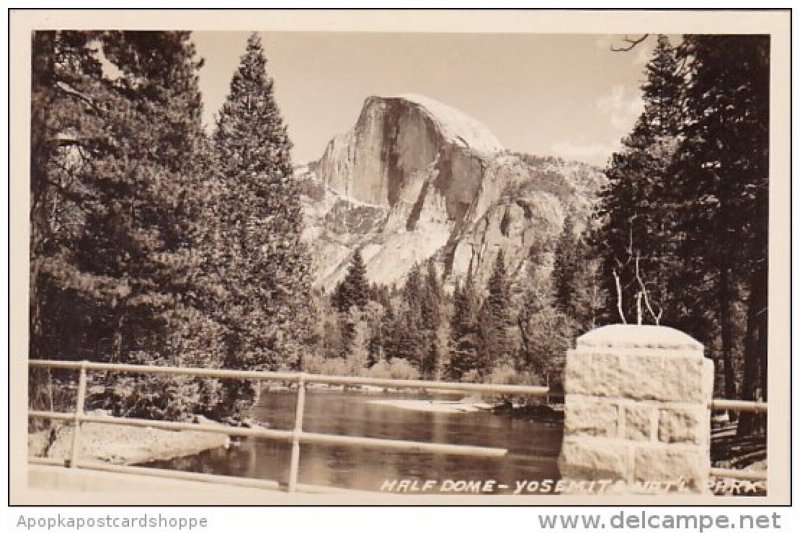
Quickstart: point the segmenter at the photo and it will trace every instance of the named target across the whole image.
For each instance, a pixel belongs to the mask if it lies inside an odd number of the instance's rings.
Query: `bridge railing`
[[[297,490],[300,458],[300,444],[334,444],[368,447],[418,453],[434,453],[483,457],[503,457],[508,451],[502,448],[337,435],[303,431],[303,422],[306,386],[312,384],[347,385],[356,386],[367,385],[387,388],[486,393],[543,397],[548,395],[549,388],[538,386],[478,384],[436,381],[408,380],[322,375],[291,372],[249,371],[197,368],[170,367],[54,360],[29,360],[29,367],[76,370],[79,374],[75,412],[29,410],[29,417],[74,422],[73,435],[69,459],[30,458],[29,462],[39,464],[52,464],[83,468],[131,473],[136,472],[165,477],[232,483],[236,485],[278,487],[278,483],[224,476],[116,465],[80,460],[81,424],[85,422],[173,430],[184,430],[217,433],[238,437],[250,437],[291,443],[291,459],[286,489],[291,492]],[[294,426],[292,430],[281,430],[262,428],[248,428],[219,425],[91,415],[84,413],[88,372],[101,372],[161,374],[226,379],[290,382],[297,384]],[[708,409],[767,413],[767,403],[721,399],[712,399]],[[713,468],[709,471],[711,476],[756,481],[766,480],[766,471]],[[303,490],[314,490],[314,487],[304,486]]]
[[[709,408],[713,410],[720,410],[741,412],[768,413],[768,402],[721,399],[715,398],[710,403]],[[748,481],[767,481],[767,472],[763,470],[749,470],[718,468],[711,468],[710,475],[714,477],[738,479]]]
[[[276,488],[280,484],[267,481],[130,466],[115,465],[81,460],[81,425],[86,422],[103,424],[216,433],[239,437],[250,437],[291,443],[291,459],[286,489],[290,492],[297,490],[300,459],[300,444],[332,444],[367,447],[419,453],[434,453],[483,457],[501,457],[507,454],[507,449],[481,446],[372,438],[308,432],[303,430],[303,422],[306,388],[309,384],[349,385],[356,386],[364,385],[398,389],[415,389],[435,391],[454,391],[534,396],[539,397],[548,395],[549,388],[536,386],[475,384],[437,381],[407,380],[321,375],[291,372],[249,371],[197,368],[168,367],[90,362],[84,361],[30,360],[29,367],[75,370],[79,372],[75,412],[63,412],[40,410],[28,410],[29,418],[59,420],[73,423],[73,434],[69,459],[64,460],[53,458],[29,458],[29,463],[53,465],[128,473],[142,473],[163,477],[229,483],[237,485]],[[242,380],[291,382],[297,384],[294,426],[292,430],[235,427],[222,425],[89,415],[85,411],[88,372],[139,373]],[[302,486],[303,490],[314,490],[314,487]]]

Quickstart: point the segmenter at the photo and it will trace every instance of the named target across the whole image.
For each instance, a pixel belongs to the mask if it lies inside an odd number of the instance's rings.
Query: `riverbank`
[[[563,424],[564,416],[563,405],[516,405],[506,402],[489,402],[479,397],[465,397],[459,400],[433,399],[410,399],[371,400],[366,403],[374,405],[380,405],[421,412],[448,413],[470,413],[490,411],[494,414],[502,415],[517,419],[525,419],[533,422],[553,424]]]
[[[443,390],[418,388],[400,388],[360,384],[356,385],[330,384],[323,383],[311,383],[306,385],[306,391],[323,392],[355,392],[367,394],[386,394],[384,393],[411,395],[419,395],[422,390],[428,394],[440,396],[463,396],[465,392],[457,390]],[[292,391],[296,391],[296,385],[291,385],[270,383],[262,385],[262,393]]]
[[[198,454],[207,450],[225,447],[230,444],[229,437],[224,434],[195,431],[176,431],[85,422],[81,427],[81,449],[80,456],[82,460],[97,461],[121,465],[132,465],[171,459]],[[60,459],[67,459],[71,453],[73,430],[71,425],[62,424],[53,428],[28,434],[28,452],[30,456]],[[201,420],[202,424],[218,424],[209,420]]]
[[[515,405],[507,402],[493,407],[493,413],[508,416],[515,419],[523,419],[528,421],[553,425],[561,425],[564,421],[564,404],[545,404]]]
[[[421,412],[446,413],[471,413],[491,410],[494,406],[488,403],[476,401],[456,401],[432,399],[415,399],[411,400],[399,399],[393,399],[391,400],[372,400],[367,403],[374,405],[380,405]]]

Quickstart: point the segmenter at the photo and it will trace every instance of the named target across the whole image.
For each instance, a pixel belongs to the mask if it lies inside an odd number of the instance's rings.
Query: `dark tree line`
[[[303,322],[310,289],[308,253],[300,242],[301,216],[289,152],[291,145],[274,99],[259,39],[251,36],[212,137],[206,136],[201,123],[202,103],[196,76],[201,66],[188,32],[82,31],[38,31],[33,34],[32,115],[31,128],[30,357],[228,368],[275,368],[296,366],[307,327]],[[199,412],[217,417],[236,416],[253,401],[256,392],[241,384],[197,379],[109,375],[104,392],[89,398],[90,405],[106,407],[120,414],[175,419]],[[49,374],[34,375],[34,401],[52,402]]]
[[[400,286],[369,285],[364,259],[359,250],[354,253],[345,276],[328,297],[320,295],[321,314],[314,359],[306,369],[313,372],[369,375],[379,377],[396,377],[506,383],[547,383],[558,389],[566,351],[575,336],[592,328],[600,319],[603,302],[602,291],[597,288],[598,262],[590,256],[591,249],[585,234],[577,232],[569,218],[561,235],[538,254],[532,253],[527,275],[510,277],[502,250],[496,254],[491,273],[485,287],[477,287],[471,274],[456,280],[452,290],[447,290],[434,258],[413,267]],[[548,267],[546,257],[550,258],[559,268]]]
[[[769,36],[688,35],[674,48],[665,36],[659,36],[643,85],[645,108],[630,135],[623,142],[624,150],[614,155],[606,173],[610,181],[601,205],[602,226],[595,239],[603,258],[603,278],[607,292],[620,295],[620,304],[612,298],[606,311],[611,318],[654,322],[683,329],[702,341],[719,364],[723,395],[730,398],[766,399],[767,331],[767,259],[769,111]],[[738,428],[745,433],[752,430],[752,418],[743,415]]]

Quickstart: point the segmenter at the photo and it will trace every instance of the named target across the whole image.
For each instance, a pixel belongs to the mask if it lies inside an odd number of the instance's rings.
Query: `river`
[[[361,447],[302,444],[298,483],[333,487],[377,491],[387,479],[437,480],[439,487],[446,480],[496,480],[499,485],[508,485],[509,489],[498,489],[496,493],[512,493],[515,482],[559,478],[556,462],[563,430],[560,424],[536,422],[486,411],[462,413],[422,412],[373,402],[388,400],[431,399],[458,400],[457,396],[441,396],[321,390],[312,389],[307,392],[303,427],[306,431],[332,434],[507,448],[508,454],[502,458],[482,458],[436,454],[420,454],[378,450]],[[273,480],[286,479],[290,444],[260,439],[245,439],[237,446],[207,451],[201,454],[147,465],[154,467]],[[272,391],[263,393],[251,416],[275,429],[293,429],[296,393],[290,391]]]

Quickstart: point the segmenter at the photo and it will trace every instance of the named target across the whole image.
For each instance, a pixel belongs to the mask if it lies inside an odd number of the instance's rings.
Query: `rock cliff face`
[[[296,170],[304,186],[304,204],[307,226],[306,235],[314,255],[318,286],[329,290],[343,277],[354,249],[361,248],[370,280],[384,284],[400,283],[414,264],[435,256],[449,280],[471,273],[482,286],[488,278],[497,253],[503,250],[510,272],[522,273],[529,264],[547,268],[553,254],[547,247],[559,236],[566,216],[572,216],[578,225],[585,221],[602,180],[599,171],[586,165],[507,152],[485,126],[451,107],[415,94],[390,98],[368,97],[353,129],[332,139],[320,160]]]

